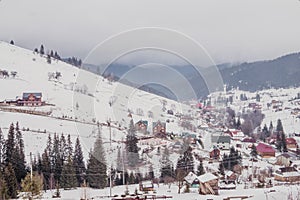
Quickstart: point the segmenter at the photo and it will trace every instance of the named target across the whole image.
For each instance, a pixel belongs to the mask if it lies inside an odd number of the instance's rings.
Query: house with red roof
[[[296,149],[298,147],[297,142],[294,138],[286,138],[286,144],[288,149]]]
[[[266,158],[271,157],[275,157],[275,151],[272,146],[262,143],[260,143],[256,146],[257,152],[261,157]]]

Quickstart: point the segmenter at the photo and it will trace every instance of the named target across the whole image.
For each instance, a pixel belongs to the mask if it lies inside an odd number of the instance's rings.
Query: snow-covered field
[[[191,193],[184,193],[178,194],[178,188],[174,183],[170,188],[166,185],[159,184],[159,187],[155,184],[156,195],[161,195],[172,196],[172,200],[200,200],[207,199],[222,200],[227,197],[235,197],[248,196],[252,200],[269,200],[273,199],[278,200],[285,200],[290,195],[294,198],[299,197],[300,193],[300,186],[276,186],[272,188],[252,189],[244,189],[242,185],[238,185],[237,190],[220,190],[218,195],[199,195],[196,188],[191,188]],[[86,196],[91,199],[98,199],[109,200],[112,198],[101,198],[105,196],[109,196],[110,192],[109,188],[101,189],[93,189],[89,188],[85,189],[79,188],[75,190],[61,190],[61,199],[80,199],[86,192]],[[117,186],[112,188],[112,195],[119,195],[125,194],[126,186]],[[50,191],[46,191],[43,195],[43,199],[50,199],[55,192],[55,190]],[[138,185],[129,185],[128,188],[130,194],[134,194],[135,190],[139,188]],[[152,194],[151,192],[148,194]]]

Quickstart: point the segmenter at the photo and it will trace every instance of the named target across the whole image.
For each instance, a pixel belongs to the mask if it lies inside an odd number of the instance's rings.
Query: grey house
[[[230,148],[230,144],[231,140],[230,136],[220,135],[212,135],[211,138],[212,146],[214,146],[220,149],[225,150],[229,150]]]

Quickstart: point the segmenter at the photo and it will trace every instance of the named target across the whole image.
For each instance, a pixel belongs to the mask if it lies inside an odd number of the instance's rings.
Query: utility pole
[[[110,141],[110,148],[112,144],[111,145],[112,140],[111,135],[111,121],[110,117],[107,121],[107,126],[109,127]]]
[[[121,171],[123,171],[122,175],[123,179],[123,185],[125,185],[125,170],[124,157],[124,150],[122,147],[123,152],[122,150],[122,164],[123,170]],[[123,148],[123,137],[122,139],[122,144],[121,144]]]

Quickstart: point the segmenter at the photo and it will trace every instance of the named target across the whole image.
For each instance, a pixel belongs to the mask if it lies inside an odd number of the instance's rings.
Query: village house
[[[219,184],[218,186],[219,178],[211,173],[206,173],[202,175],[198,177],[198,178],[200,185],[199,193],[204,195],[209,194],[218,195],[219,193],[218,188],[219,190]]]
[[[165,122],[157,121],[158,122],[153,122],[153,126],[152,124],[153,130],[153,135],[160,138],[165,138],[166,136],[166,124]]]
[[[233,140],[240,140],[240,141],[245,137],[244,133],[240,130],[234,129],[229,129],[224,132],[224,133],[229,135]]]
[[[222,135],[212,135],[211,138],[212,145],[222,150],[229,150],[230,148],[231,137],[230,136]]]
[[[213,159],[214,159],[218,160],[220,156],[220,150],[216,147],[214,145],[214,147],[210,149],[209,154],[210,158]]]
[[[142,181],[144,182],[140,182],[139,186],[139,190],[145,192],[154,191],[154,185],[152,181]]]
[[[20,106],[40,106],[44,105],[45,102],[42,101],[42,93],[38,92],[39,93],[23,93],[22,98],[23,99],[18,99],[17,101],[17,105]]]
[[[237,179],[237,175],[232,171],[226,171],[224,177],[224,179],[227,184],[234,183],[235,184]]]
[[[264,158],[275,157],[275,149],[274,151],[273,147],[263,143],[260,143],[256,146],[257,152],[260,156]]]
[[[148,121],[144,120],[139,120],[139,121],[135,123],[135,128],[138,132],[145,133],[147,132],[148,125]]]
[[[300,181],[300,174],[298,170],[296,168],[292,167],[284,167],[282,168],[281,168],[274,173],[275,180],[285,182],[296,182]]]
[[[189,172],[188,174],[184,179],[186,183],[187,184],[192,188],[199,188],[200,184],[199,180],[197,175],[192,172]]]
[[[286,138],[286,144],[288,149],[296,149],[298,146],[297,141],[293,138]]]
[[[291,155],[287,153],[283,153],[283,154],[277,156],[276,159],[276,163],[274,164],[287,167],[291,165]]]

